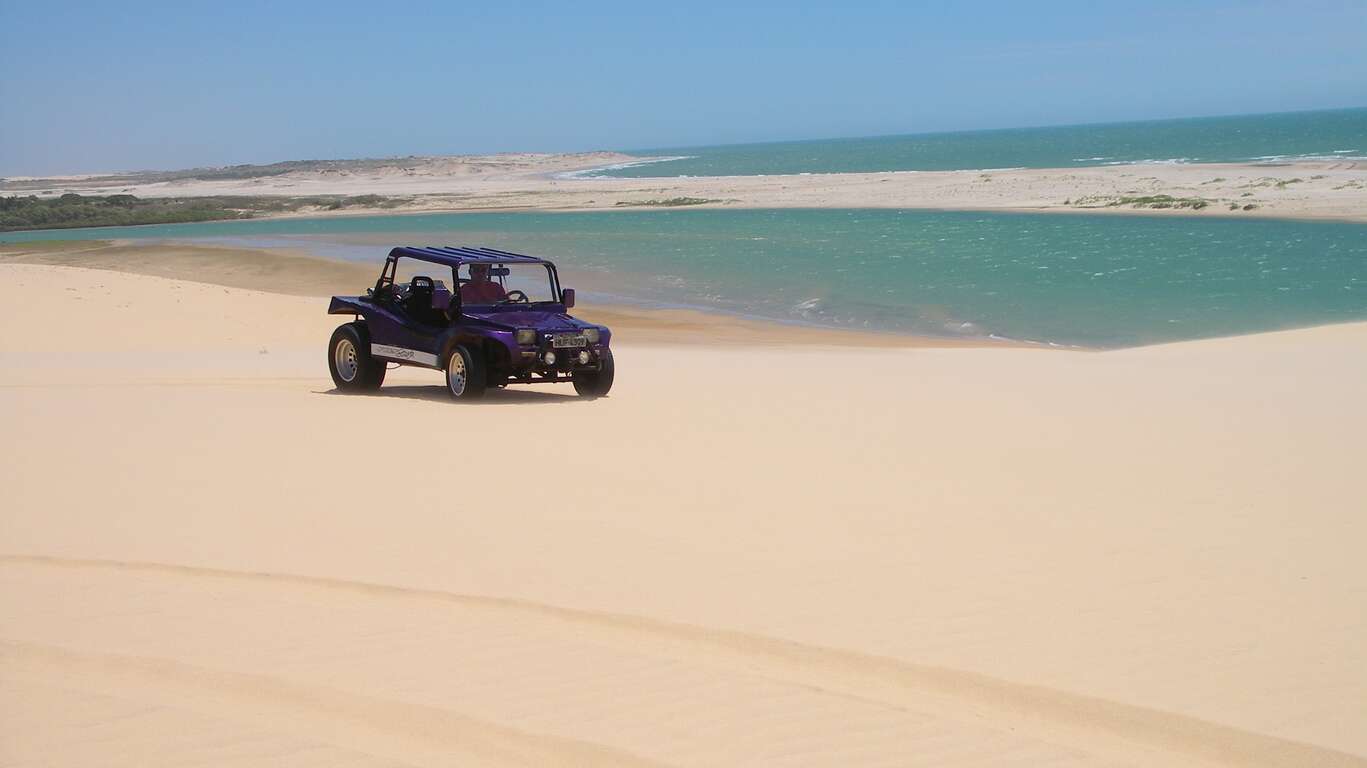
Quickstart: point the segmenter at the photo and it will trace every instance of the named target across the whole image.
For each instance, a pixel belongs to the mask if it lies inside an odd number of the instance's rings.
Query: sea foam
[[[693,159],[697,156],[668,156],[660,157],[644,158],[597,167],[563,172],[555,174],[554,178],[563,179],[611,178],[603,174],[611,171],[620,170],[658,163],[683,160]]]

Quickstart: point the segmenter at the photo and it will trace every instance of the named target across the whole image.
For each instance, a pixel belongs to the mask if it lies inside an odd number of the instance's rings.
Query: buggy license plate
[[[574,348],[586,346],[586,340],[583,335],[571,334],[557,334],[553,336],[553,348]]]

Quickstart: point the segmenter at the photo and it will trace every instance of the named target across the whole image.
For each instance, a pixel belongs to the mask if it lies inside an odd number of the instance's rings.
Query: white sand
[[[0,182],[0,193],[53,195],[71,192],[86,194],[130,193],[143,197],[226,195],[357,195],[418,196],[397,209],[368,210],[350,206],[341,211],[305,210],[293,215],[353,215],[378,212],[525,209],[619,209],[683,197],[713,201],[705,207],[760,208],[904,208],[1197,215],[1245,218],[1271,217],[1367,221],[1367,162],[1355,160],[1243,164],[1140,164],[1077,168],[634,179],[564,178],[564,173],[631,159],[609,152],[569,155],[504,155],[488,157],[413,158],[403,166],[363,172],[311,171],[241,180],[107,183],[79,177],[55,179],[38,186]],[[1157,195],[1207,201],[1206,208],[1162,208],[1108,205],[1121,199]],[[656,166],[661,174],[675,173],[667,163]]]
[[[474,407],[446,402],[435,372],[395,371],[378,397],[334,394],[323,359],[330,319],[321,300],[134,275],[50,266],[0,265],[0,468],[0,765],[910,765],[1367,765],[1367,690],[1362,441],[1367,428],[1367,323],[1105,353],[994,349],[650,346],[620,332],[618,388],[592,403],[555,387],[498,392]]]

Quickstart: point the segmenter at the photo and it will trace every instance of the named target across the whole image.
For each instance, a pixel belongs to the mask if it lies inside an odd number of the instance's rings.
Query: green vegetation
[[[1292,184],[1303,183],[1304,179],[1298,177],[1289,179],[1278,179],[1274,177],[1262,177],[1256,181],[1241,186],[1244,188],[1257,188],[1274,187],[1278,189],[1283,189]]]
[[[1109,204],[1111,206],[1117,206],[1128,205],[1139,208],[1170,209],[1186,209],[1199,210],[1206,207],[1211,202],[1203,198],[1193,197],[1180,198],[1164,194],[1155,195],[1122,197]]]
[[[0,231],[97,226],[111,226],[189,222],[242,218],[248,214],[225,207],[212,198],[148,200],[141,200],[131,195],[87,196],[64,194],[59,197],[42,199],[35,197],[0,197]]]
[[[387,198],[380,195],[368,194],[354,196],[334,198],[297,198],[298,200],[311,201],[305,204],[316,205],[326,210],[338,210],[351,207],[392,209],[409,202],[412,198]]]
[[[1075,204],[1087,207],[1108,207],[1131,206],[1137,208],[1166,209],[1182,209],[1199,210],[1208,206],[1212,201],[1204,198],[1194,197],[1185,197],[1181,198],[1163,194],[1156,195],[1126,196],[1119,197],[1097,196],[1079,199]]]
[[[82,183],[97,186],[107,186],[160,183],[191,180],[212,181],[239,180],[274,177],[294,172],[344,175],[383,172],[410,172],[423,162],[425,158],[411,157],[350,160],[300,160],[261,165],[240,165],[212,168],[200,168],[171,171],[145,171],[88,177]],[[34,178],[22,180],[0,179],[6,190],[15,191],[48,189],[61,182],[51,179]]]
[[[25,197],[0,197],[0,232],[24,230],[181,223],[250,218],[264,214],[326,210],[333,211],[351,207],[376,208],[393,208],[408,202],[408,198],[388,198],[376,195],[296,197],[234,196],[142,199],[131,195],[86,196],[70,193],[53,198]]]
[[[646,206],[669,207],[700,205],[712,203],[722,203],[727,201],[720,199],[714,199],[690,197],[676,197],[667,199],[638,201],[617,201],[614,206]]]

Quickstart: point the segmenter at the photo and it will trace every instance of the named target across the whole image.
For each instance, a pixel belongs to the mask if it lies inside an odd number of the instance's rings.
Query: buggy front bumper
[[[579,372],[589,372],[602,370],[602,357],[606,348],[600,344],[574,348],[554,348],[546,344],[534,349],[525,348],[520,352],[519,363],[516,367],[519,374],[536,374],[544,377]]]

